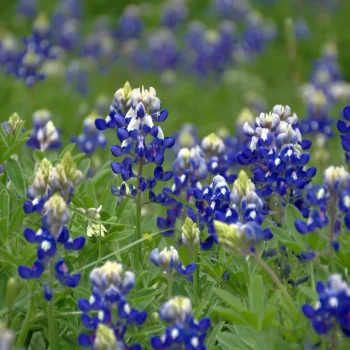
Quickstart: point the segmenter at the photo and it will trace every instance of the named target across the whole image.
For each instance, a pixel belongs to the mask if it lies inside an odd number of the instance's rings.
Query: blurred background
[[[173,132],[186,121],[197,124],[200,136],[224,126],[232,133],[242,108],[247,107],[255,114],[270,110],[274,104],[289,104],[301,119],[310,117],[314,110],[324,108],[330,118],[338,118],[341,108],[348,102],[350,94],[347,82],[350,77],[350,32],[348,28],[350,1],[324,0],[169,0],[164,1],[60,0],[55,1],[39,0],[1,0],[0,18],[0,120],[4,121],[15,111],[30,124],[33,112],[41,108],[49,108],[58,127],[62,129],[69,128],[63,135],[68,141],[72,130],[81,128],[81,120],[93,110],[106,115],[114,93],[127,79],[134,88],[142,85],[155,87],[164,107],[169,109],[170,120],[166,132]]]

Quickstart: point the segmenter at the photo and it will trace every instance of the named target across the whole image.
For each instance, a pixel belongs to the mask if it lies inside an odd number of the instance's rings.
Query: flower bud
[[[338,167],[330,166],[325,170],[324,175],[324,182],[330,192],[332,193],[341,191],[344,187],[348,185],[350,181],[350,174],[343,168],[345,167]]]
[[[65,200],[59,195],[55,193],[44,205],[44,211],[45,211],[43,219],[46,227],[53,236],[57,239],[59,234],[60,234],[63,227],[69,220],[70,216]]]
[[[20,282],[16,279],[12,277],[8,280],[6,287],[6,290],[5,299],[8,310],[12,310],[16,299],[19,292],[20,286]]]
[[[163,320],[173,323],[178,322],[184,322],[192,312],[192,307],[190,299],[186,297],[178,296],[173,298],[164,304],[163,305],[160,310],[160,315]]]
[[[97,326],[96,336],[94,341],[93,348],[97,350],[108,350],[117,349],[118,347],[117,340],[114,333],[113,329],[110,328],[102,323],[99,323],[98,328]]]
[[[22,121],[17,113],[14,113],[14,115],[13,113],[9,119],[8,124],[9,131],[13,136],[21,125],[22,125],[23,121],[23,119]]]
[[[233,224],[229,225],[225,223],[218,221],[214,221],[214,227],[218,236],[219,242],[225,248],[231,250],[239,250],[241,244],[244,243],[245,235],[245,225]]]
[[[215,133],[211,133],[202,140],[201,146],[205,154],[209,156],[217,155],[223,153],[225,150],[225,146],[223,140],[216,135]]]
[[[35,175],[35,178],[33,184],[33,188],[41,193],[44,193],[47,189],[49,183],[49,179],[51,174],[52,169],[52,165],[50,161],[45,158],[40,162],[40,163]]]
[[[182,237],[183,243],[187,246],[191,246],[191,247],[195,246],[199,244],[199,237],[200,231],[197,227],[196,223],[194,223],[190,217],[187,217],[181,229],[182,231]]]

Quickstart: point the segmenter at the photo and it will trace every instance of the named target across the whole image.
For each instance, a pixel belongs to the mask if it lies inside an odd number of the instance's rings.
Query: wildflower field
[[[157,350],[245,350],[350,349],[350,82],[350,0],[321,0],[2,0],[0,8],[0,350],[30,349]]]

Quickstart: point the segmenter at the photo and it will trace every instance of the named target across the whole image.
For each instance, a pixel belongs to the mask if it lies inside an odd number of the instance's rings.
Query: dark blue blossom
[[[80,346],[95,349],[100,345],[120,347],[127,347],[124,337],[127,325],[140,325],[144,323],[147,317],[146,312],[133,309],[127,301],[126,297],[135,284],[135,277],[133,273],[129,271],[124,272],[121,264],[113,262],[107,262],[102,267],[96,268],[90,273],[90,281],[93,287],[91,295],[89,299],[78,299],[78,307],[82,312],[81,320],[83,324],[89,331],[90,335],[85,333],[80,334],[78,340]],[[119,320],[117,322],[111,317],[116,312]],[[129,349],[141,349],[140,345],[136,344]],[[93,312],[91,316],[89,312]]]
[[[199,321],[195,320],[192,314],[192,308],[190,300],[187,298],[178,296],[170,300],[163,305],[162,306],[159,313],[162,319],[166,322],[170,324],[166,329],[164,333],[160,338],[156,336],[151,338],[151,345],[153,349],[158,350],[174,349],[183,348],[189,350],[205,350],[205,343],[206,333],[210,327],[211,323],[209,318],[204,318]]]
[[[304,314],[311,322],[312,326],[317,333],[321,335],[327,335],[331,330],[339,328],[346,338],[350,336],[350,304],[349,287],[345,281],[343,281],[341,276],[337,274],[334,274],[329,277],[326,287],[322,282],[317,282],[316,290],[319,296],[319,300],[314,307],[306,303],[303,305],[302,310]]]

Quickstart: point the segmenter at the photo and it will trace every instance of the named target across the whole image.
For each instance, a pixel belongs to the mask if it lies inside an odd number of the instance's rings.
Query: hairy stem
[[[292,305],[294,305],[294,303],[291,297],[286,289],[274,271],[262,260],[260,255],[259,254],[255,254],[254,256],[256,261],[260,266],[270,277],[286,298],[290,303]]]
[[[200,288],[199,284],[200,270],[200,265],[198,265],[198,249],[196,246],[193,250],[194,254],[194,262],[197,264],[196,269],[193,275],[193,284],[194,302],[194,307],[196,308],[199,304],[199,292]]]
[[[29,303],[26,315],[16,344],[18,348],[24,348],[28,334],[32,325],[32,320],[34,316],[34,306],[35,306],[34,302],[35,280],[31,280],[29,286],[29,292],[30,296]]]
[[[136,240],[138,240],[142,239],[141,224],[141,219],[142,199],[141,190],[139,189],[140,181],[142,175],[143,165],[143,159],[139,159],[138,162],[137,184],[136,210]],[[134,249],[135,263],[135,264],[138,268],[142,266],[142,253],[141,244],[136,244]]]
[[[168,299],[169,301],[172,297],[173,281],[173,274],[171,270],[169,270],[167,274],[168,276]]]
[[[49,302],[48,309],[48,334],[49,346],[50,350],[54,350],[57,348],[56,335],[56,325],[54,311],[54,305],[53,296],[52,298]],[[50,274],[49,279],[50,277],[49,283],[49,287],[51,292],[53,292],[53,288],[54,268],[54,264],[52,260],[50,262]]]

